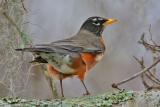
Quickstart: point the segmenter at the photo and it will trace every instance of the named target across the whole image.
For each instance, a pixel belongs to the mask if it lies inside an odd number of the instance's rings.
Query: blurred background
[[[89,72],[85,79],[85,82],[91,94],[95,95],[112,89],[110,85],[114,82],[118,82],[131,75],[141,70],[139,65],[132,56],[140,57],[139,58],[143,56],[145,61],[146,66],[152,63],[152,58],[150,53],[146,51],[144,47],[138,44],[139,39],[144,31],[149,40],[150,38],[148,30],[151,23],[151,30],[154,40],[158,43],[160,43],[160,14],[159,16],[160,8],[160,1],[156,0],[91,0],[27,0],[24,3],[24,4],[27,10],[25,17],[24,23],[28,23],[25,28],[27,33],[35,44],[47,43],[66,38],[70,37],[76,33],[79,29],[82,24],[88,17],[93,16],[100,16],[108,18],[113,18],[118,20],[118,22],[106,28],[103,33],[107,48],[104,58]],[[24,90],[21,92],[19,91],[25,87],[17,88],[18,92],[16,95],[21,96],[25,98],[36,98],[45,99],[51,97],[51,93],[48,85],[42,72],[38,72],[39,67],[28,67],[32,65],[27,65],[21,72],[25,70],[27,74],[29,73],[28,79],[25,75],[21,75],[27,83]],[[68,78],[63,81],[64,91],[65,96],[69,97],[76,96],[81,96],[85,91],[80,81],[76,78]],[[144,89],[143,85],[140,78],[138,78],[119,87],[131,90],[140,90]],[[32,54],[25,53],[26,58],[22,61],[23,65],[32,60]],[[60,90],[59,81],[56,81],[56,86],[59,92]]]

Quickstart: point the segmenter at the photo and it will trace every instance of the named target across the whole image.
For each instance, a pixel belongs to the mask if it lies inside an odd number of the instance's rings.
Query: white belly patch
[[[104,54],[102,53],[97,55],[96,54],[95,61],[99,62],[97,61],[99,61],[103,58]]]

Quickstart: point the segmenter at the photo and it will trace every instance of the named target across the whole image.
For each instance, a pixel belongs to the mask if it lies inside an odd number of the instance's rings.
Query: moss
[[[119,103],[127,101],[133,99],[134,97],[132,92],[124,91],[120,91],[118,92],[110,92],[103,94],[95,96],[88,96],[76,98],[60,99],[58,99],[50,101],[35,100],[28,100],[17,98],[2,98],[3,102],[3,104],[12,104],[12,107],[19,107],[23,105],[25,107],[110,107],[114,104],[119,104]]]
[[[124,102],[128,100],[133,99],[133,93],[131,92],[124,91],[120,91],[118,92],[114,92],[106,93],[101,95],[95,96],[82,97],[75,100],[76,99],[68,99],[64,101],[64,103],[69,104],[71,104],[75,106],[86,107],[109,107],[113,105],[114,104],[118,104],[122,102]]]

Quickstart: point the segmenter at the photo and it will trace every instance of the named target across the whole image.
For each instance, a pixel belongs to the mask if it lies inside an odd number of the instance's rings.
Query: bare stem
[[[125,79],[120,82],[116,83],[115,83],[111,86],[115,86],[118,87],[118,86],[123,84],[127,82],[136,78],[142,74],[148,71],[155,66],[160,62],[160,57],[158,60],[153,63],[153,64],[146,68],[145,68],[139,72]]]

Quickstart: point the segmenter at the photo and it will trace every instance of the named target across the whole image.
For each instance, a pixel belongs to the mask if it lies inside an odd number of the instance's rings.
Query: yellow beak
[[[115,22],[117,22],[117,20],[115,19],[106,19],[106,20],[103,24],[104,26],[109,25]]]

